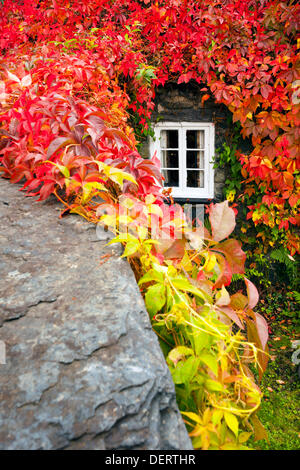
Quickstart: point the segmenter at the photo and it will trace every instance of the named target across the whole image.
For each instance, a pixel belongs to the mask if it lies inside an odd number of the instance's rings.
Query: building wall
[[[200,87],[197,83],[181,84],[179,85],[170,83],[163,87],[159,87],[156,92],[156,105],[153,114],[153,123],[164,121],[211,122],[215,123],[215,149],[219,148],[225,140],[225,136],[228,129],[227,118],[230,118],[230,113],[224,105],[215,103],[213,99],[206,100],[203,106],[201,104],[201,98],[205,92],[200,91]],[[223,189],[226,178],[226,170],[216,168],[214,174],[215,196],[214,201],[224,200]],[[141,150],[141,154],[145,157],[150,157],[149,145],[150,141],[148,137]]]

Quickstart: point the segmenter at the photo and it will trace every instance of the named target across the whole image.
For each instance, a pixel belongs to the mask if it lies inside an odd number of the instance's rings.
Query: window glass
[[[213,166],[210,161],[212,156],[214,133],[213,125],[211,123],[185,122],[170,122],[166,121],[155,126],[155,131],[156,139],[150,142],[152,146],[151,151],[152,155],[156,151],[160,159],[161,167],[161,172],[164,178],[164,187],[174,187],[173,196],[180,198],[212,198],[214,193],[213,186],[214,182],[213,173]]]
[[[205,141],[204,130],[187,130],[186,133],[186,148],[189,149],[204,149],[205,143]]]
[[[204,151],[191,150],[187,150],[186,155],[186,167],[191,169],[195,168],[200,169],[204,169]]]
[[[166,187],[179,187],[179,171],[177,170],[162,170],[163,177],[165,178],[164,185]]]
[[[204,188],[204,171],[192,170],[187,170],[187,187],[192,188]]]
[[[161,167],[164,168],[179,168],[179,154],[178,150],[161,150]]]
[[[160,144],[162,149],[174,149],[178,148],[178,130],[161,130],[161,144]]]

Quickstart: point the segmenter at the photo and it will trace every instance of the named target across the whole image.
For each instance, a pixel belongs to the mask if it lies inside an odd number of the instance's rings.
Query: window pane
[[[178,130],[161,130],[161,148],[178,148]]]
[[[191,168],[204,169],[204,151],[188,150],[186,156],[186,166],[187,168]]]
[[[189,149],[204,149],[205,142],[204,139],[204,130],[187,130],[186,133],[186,147]]]
[[[162,150],[161,153],[161,167],[164,168],[179,168],[179,161],[178,154],[178,150]]]
[[[165,179],[164,184],[165,187],[179,187],[179,171],[177,170],[162,170],[162,173]]]
[[[194,188],[204,188],[204,171],[191,170],[187,170],[187,187]]]

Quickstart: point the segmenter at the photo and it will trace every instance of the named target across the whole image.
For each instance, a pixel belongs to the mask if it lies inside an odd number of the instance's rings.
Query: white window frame
[[[212,158],[214,155],[214,143],[215,135],[213,123],[189,122],[173,122],[165,121],[153,125],[155,139],[150,139],[150,151],[152,156],[156,150],[159,159],[161,160],[160,131],[163,130],[178,130],[179,169],[179,187],[172,187],[172,197],[177,198],[202,199],[214,199],[214,172]],[[203,130],[205,143],[204,150],[204,188],[199,188],[187,187],[185,183],[187,178],[186,159],[186,130]],[[165,185],[164,189],[169,189]]]

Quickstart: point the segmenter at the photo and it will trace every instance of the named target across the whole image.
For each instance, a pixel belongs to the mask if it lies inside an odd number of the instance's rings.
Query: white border
[[[163,121],[152,125],[156,140],[150,139],[150,149],[151,157],[156,150],[158,158],[160,158],[160,148],[159,135],[161,129],[179,130],[179,188],[172,187],[172,197],[177,198],[202,199],[214,199],[214,172],[212,159],[214,154],[215,127],[213,123],[189,122],[184,121],[180,122]],[[186,181],[185,175],[186,169],[185,162],[180,164],[180,155],[185,155],[186,149],[185,144],[184,131],[188,129],[195,130],[205,130],[205,152],[204,156],[205,164],[205,175],[204,188],[183,188],[183,181]],[[168,187],[163,188],[168,189]]]

